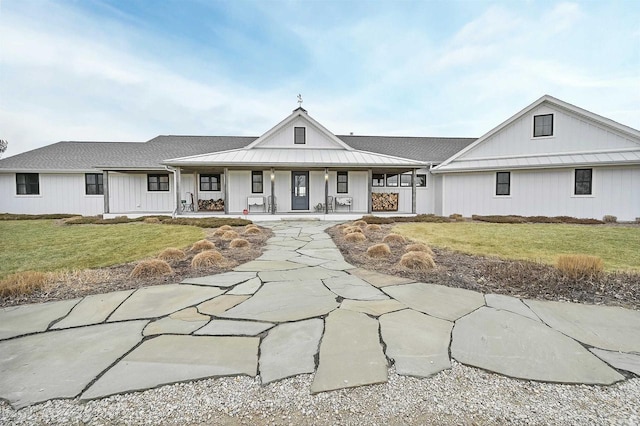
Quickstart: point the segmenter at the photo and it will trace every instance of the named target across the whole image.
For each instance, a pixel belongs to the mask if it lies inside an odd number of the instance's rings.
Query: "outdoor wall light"
[[[328,181],[329,177],[328,173],[325,173],[325,177],[324,175],[325,179],[325,181]]]
[[[272,180],[273,182],[275,178],[275,174],[272,172],[270,175],[271,182]]]

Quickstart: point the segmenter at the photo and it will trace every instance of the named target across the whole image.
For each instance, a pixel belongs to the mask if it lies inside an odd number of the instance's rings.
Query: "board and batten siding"
[[[308,121],[301,117],[296,117],[289,125],[282,128],[260,143],[259,147],[278,148],[305,148],[305,147],[318,149],[327,148],[337,148],[344,149],[331,140]],[[306,140],[304,144],[294,144],[294,127],[302,127],[306,128],[305,135]]]
[[[510,196],[496,196],[496,172],[456,173],[442,176],[444,196],[442,215],[458,213],[469,218],[472,214],[485,215],[564,216],[601,219],[606,215],[614,215],[621,221],[633,221],[640,216],[640,166],[629,166],[625,167],[593,167],[592,196],[574,196],[574,168],[558,169],[511,171]]]
[[[27,214],[75,214],[89,216],[103,214],[104,201],[102,195],[85,195],[85,173],[67,173],[63,174],[39,173],[39,195],[17,195],[16,184],[16,176],[13,172],[7,174],[0,174],[0,212],[4,213]]]
[[[174,185],[174,180],[173,173],[169,173],[169,191],[147,191],[147,174],[109,172],[109,199],[110,213],[137,213],[153,212],[164,213],[173,212],[175,208]],[[150,174],[168,174],[163,172],[156,172]]]
[[[435,200],[433,188],[433,178],[428,169],[419,169],[416,174],[426,174],[426,187],[416,187],[416,214],[433,214],[435,211]],[[372,193],[398,193],[398,213],[412,213],[412,187],[388,187],[384,187],[372,187]]]

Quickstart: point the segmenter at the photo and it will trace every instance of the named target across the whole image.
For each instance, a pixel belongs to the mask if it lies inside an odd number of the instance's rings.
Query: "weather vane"
[[[300,108],[303,102],[303,100],[301,94],[298,94],[297,98],[297,102],[299,105]]]

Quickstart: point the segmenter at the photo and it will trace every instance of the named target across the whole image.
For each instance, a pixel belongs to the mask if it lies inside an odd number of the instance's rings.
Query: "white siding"
[[[443,201],[444,209],[443,214],[459,213],[469,217],[473,214],[488,215],[506,215],[510,214],[530,216],[536,215],[553,216],[563,215],[601,219],[605,215],[615,215],[622,221],[631,221],[640,216],[640,167],[636,166],[627,167],[607,167],[593,168],[593,196],[573,196],[573,183],[574,169],[567,169],[511,172],[511,195],[506,197],[495,196],[495,172],[449,174],[444,177],[445,185],[444,192],[446,196]]]
[[[65,174],[50,174],[40,173],[39,178],[40,195],[16,195],[16,179],[15,174],[0,174],[0,212],[23,214],[51,214],[60,213],[64,214],[97,215],[103,213],[104,200],[102,195],[85,195],[85,173]]]
[[[416,214],[431,214],[435,212],[434,202],[435,203],[432,186],[433,177],[427,169],[419,169],[416,174],[425,174],[427,187],[416,187]],[[398,213],[412,213],[412,187],[372,187],[372,193],[399,193],[399,200]]]
[[[147,174],[137,174],[109,172],[109,195],[110,213],[160,212],[173,212],[175,208],[174,185],[173,173],[169,173],[169,191],[147,191]],[[163,173],[153,173],[156,174],[165,174]],[[186,192],[181,189],[181,192]]]
[[[314,148],[319,149],[323,148],[344,149],[344,148],[328,137],[307,120],[302,117],[298,117],[288,125],[284,127],[260,143],[257,147],[280,148]],[[306,144],[294,144],[294,127],[306,127]]]

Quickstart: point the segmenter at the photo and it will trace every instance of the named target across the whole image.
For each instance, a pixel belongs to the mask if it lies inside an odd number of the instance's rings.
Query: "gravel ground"
[[[218,425],[222,424],[241,425],[305,425],[443,424],[465,425],[511,424],[520,425],[554,424],[559,425],[640,425],[640,378],[634,378],[612,386],[560,385],[511,379],[459,364],[454,361],[453,368],[430,378],[422,379],[400,376],[391,369],[388,383],[324,393],[313,396],[308,392],[313,375],[302,375],[261,387],[258,378],[236,377],[204,380],[167,386],[142,392],[114,396],[109,398],[81,403],[76,400],[56,400],[15,411],[7,403],[0,403],[0,424],[30,425],[34,424],[95,425]]]

